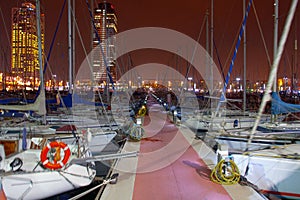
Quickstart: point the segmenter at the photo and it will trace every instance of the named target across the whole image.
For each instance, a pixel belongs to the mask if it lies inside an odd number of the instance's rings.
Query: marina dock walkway
[[[212,169],[216,163],[216,157],[213,151],[200,140],[195,140],[195,134],[187,128],[182,126],[177,126],[170,122],[167,115],[162,106],[154,102],[149,105],[149,116],[145,116],[144,127],[145,132],[142,140],[137,142],[127,141],[122,151],[125,152],[139,151],[139,157],[119,159],[112,173],[119,173],[119,178],[117,184],[107,185],[101,197],[101,200],[148,200],[172,200],[223,199],[236,199],[240,200],[247,199],[264,199],[250,187],[238,185],[240,184],[226,186],[217,184],[210,180],[210,174]]]

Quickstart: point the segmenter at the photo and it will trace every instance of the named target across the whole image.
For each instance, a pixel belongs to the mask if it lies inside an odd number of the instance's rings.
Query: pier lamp
[[[140,126],[142,123],[142,121],[140,117],[139,117],[137,118],[136,119],[136,124]]]
[[[141,117],[137,117],[136,119],[137,129],[137,135],[138,133],[137,138],[140,139],[141,139],[142,135],[142,118]]]
[[[177,115],[178,113],[176,109],[175,109],[173,113],[173,121],[175,125],[177,120]]]

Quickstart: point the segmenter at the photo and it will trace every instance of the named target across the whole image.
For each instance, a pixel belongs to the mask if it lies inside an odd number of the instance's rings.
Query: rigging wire
[[[195,56],[195,54],[197,50],[197,45],[195,45],[192,55],[191,60],[190,59],[189,63],[186,73],[184,82],[183,86],[186,85],[187,81],[187,78],[189,73],[192,66],[193,61]],[[207,17],[208,17],[206,13],[202,23],[199,34],[198,35],[196,42],[199,43],[200,38],[205,24]],[[183,91],[185,90],[181,89],[179,97],[179,99],[182,99],[180,98],[183,94]],[[178,101],[178,104],[182,103]]]
[[[220,59],[220,57],[216,44],[214,39],[213,41],[214,49],[215,49],[217,56],[217,58],[219,65],[222,75],[224,82],[225,80],[225,78],[224,69]]]
[[[60,13],[59,17],[58,22],[56,25],[56,26],[53,38],[52,39],[49,51],[46,59],[45,62],[43,69],[43,74],[45,75],[46,70],[49,63],[50,58],[51,54],[54,44],[57,34],[61,19],[62,19],[62,15],[64,8],[66,4],[66,0],[64,0],[64,2],[61,10]],[[34,99],[35,101],[39,95],[41,88],[41,86],[39,86],[37,93]],[[44,53],[43,55],[45,55]]]
[[[78,25],[77,21],[76,20],[74,21],[76,30],[78,34],[79,39],[85,55],[90,71],[91,75],[93,71],[92,69],[92,66],[90,62],[90,60],[88,54],[84,45],[83,39],[80,31]],[[105,105],[103,111],[105,116],[108,122],[109,122],[108,112],[106,108],[105,109]],[[101,103],[103,104],[103,102],[104,102],[102,97],[100,93],[99,92],[97,93]],[[91,76],[92,82],[94,86],[94,81],[95,81],[93,76]],[[110,122],[109,124],[110,128],[112,128],[112,124]],[[73,9],[71,9],[72,15],[74,15]]]
[[[230,14],[227,15],[226,19],[223,20],[224,25],[222,26],[223,30],[228,30],[228,29],[229,22],[231,22],[232,15],[231,14],[235,13],[234,8],[236,4],[236,1],[233,2],[235,3],[231,3],[230,9],[226,9]],[[223,32],[220,37],[220,41],[221,41],[219,45],[219,47],[222,47],[224,43],[228,38],[227,37],[229,36],[225,35],[226,31],[223,31]],[[232,52],[234,45],[234,42],[230,49],[229,52],[229,53],[225,61],[224,66],[224,68],[227,64],[230,58],[230,56]],[[237,40],[238,31],[236,34],[236,37],[233,42]],[[224,79],[225,81],[225,78]]]
[[[5,30],[5,34],[7,38],[8,44],[10,46],[11,46],[11,42],[9,36],[7,28],[3,14],[1,7],[0,6],[0,10],[2,21],[4,25],[5,29],[3,30]]]
[[[185,81],[186,82],[188,75],[192,66],[192,65],[195,55],[197,49],[197,45],[195,45],[195,48],[194,48],[192,56],[188,66],[187,71],[185,77],[186,78]],[[205,16],[201,26],[200,31],[199,33],[196,41],[197,41],[198,44],[200,39],[206,20],[207,16],[208,17],[206,13]]]
[[[267,58],[269,66],[270,68],[272,64],[271,65],[271,60],[268,52],[266,43],[263,33],[262,28],[260,24],[260,21],[258,17],[258,14],[257,14],[254,2],[253,0],[253,5],[252,3],[253,9],[257,23],[259,30],[262,40],[264,48]]]

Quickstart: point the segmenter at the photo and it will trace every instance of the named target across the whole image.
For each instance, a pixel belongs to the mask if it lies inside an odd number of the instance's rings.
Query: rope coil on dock
[[[226,161],[228,160],[223,159],[216,165],[211,174],[211,180],[216,183],[226,185],[232,185],[238,183],[240,179],[240,173],[238,168],[234,161],[230,159],[230,160]]]

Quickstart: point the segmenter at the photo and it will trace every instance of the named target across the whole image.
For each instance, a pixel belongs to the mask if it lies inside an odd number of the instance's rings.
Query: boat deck
[[[127,141],[122,151],[124,152],[139,151],[139,157],[119,159],[112,173],[119,173],[119,178],[117,184],[113,184],[107,185],[101,197],[104,200],[125,200],[134,199],[138,200],[143,199],[159,200],[170,199],[174,200],[209,199],[264,199],[251,188],[246,186],[242,186],[238,184],[227,186],[216,184],[210,180],[210,174],[212,169],[216,163],[216,157],[213,151],[200,140],[195,140],[195,134],[187,128],[181,126],[177,126],[170,122],[166,114],[161,106],[157,104],[154,104],[149,107],[149,116],[145,116],[144,127],[145,132],[142,140],[137,142]]]

